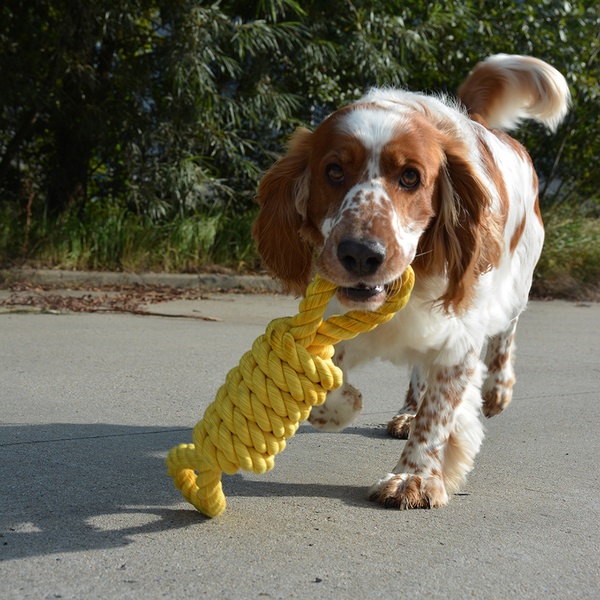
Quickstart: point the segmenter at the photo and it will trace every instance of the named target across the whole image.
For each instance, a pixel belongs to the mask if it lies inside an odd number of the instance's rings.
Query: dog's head
[[[453,111],[438,101],[426,102],[426,97],[406,94],[411,102],[403,102],[404,94],[396,92],[392,99],[374,98],[342,109],[332,114],[313,132],[301,128],[292,136],[287,155],[280,159],[262,179],[257,193],[261,209],[253,229],[259,252],[268,269],[294,293],[303,293],[316,268],[321,276],[339,286],[338,299],[349,308],[376,309],[384,302],[386,285],[398,278],[412,262],[418,277],[439,275],[447,279],[446,290],[440,299],[445,307],[457,309],[469,301],[477,275],[490,266],[482,251],[485,214],[490,204],[490,198],[472,162],[473,149],[469,148],[452,116]],[[465,122],[466,116],[454,111]]]

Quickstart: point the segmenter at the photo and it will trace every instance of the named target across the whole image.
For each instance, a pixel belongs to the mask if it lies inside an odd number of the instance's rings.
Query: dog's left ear
[[[492,196],[468,158],[468,153],[463,144],[449,138],[444,142],[445,164],[441,169],[438,182],[438,210],[436,216],[423,237],[418,251],[428,264],[428,269],[444,273],[448,281],[446,291],[439,299],[446,311],[453,310],[458,313],[470,305],[479,276],[487,271],[498,262],[501,254],[501,242],[497,225],[491,215]]]

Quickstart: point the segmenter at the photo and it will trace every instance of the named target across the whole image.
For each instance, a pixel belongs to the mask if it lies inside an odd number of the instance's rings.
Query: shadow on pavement
[[[343,430],[335,432],[322,432],[307,424],[308,425],[300,425],[295,435],[308,434],[347,435],[357,435],[368,438],[379,439],[392,439],[387,433],[387,429],[385,424],[381,425],[373,425],[367,426],[363,425],[359,426],[350,426]]]
[[[3,519],[3,558],[10,558],[124,546],[132,542],[132,536],[182,527],[204,521],[191,511],[165,508],[178,500],[178,493],[167,474],[163,456],[173,446],[190,434],[180,428],[137,427],[102,424],[54,424],[50,425],[3,426],[0,430],[3,460],[5,468],[4,487],[6,494]]]
[[[164,458],[171,447],[191,441],[191,429],[127,426],[100,424],[7,425],[0,428],[5,498],[0,541],[3,560],[58,553],[121,547],[131,544],[136,536],[158,533],[175,529],[205,525],[210,521],[184,502],[167,473]],[[231,476],[224,475],[223,484],[226,497],[310,497],[339,499],[349,505],[365,505],[365,487],[311,483],[289,483],[247,480],[241,473]],[[303,433],[316,432],[309,426],[302,426]]]

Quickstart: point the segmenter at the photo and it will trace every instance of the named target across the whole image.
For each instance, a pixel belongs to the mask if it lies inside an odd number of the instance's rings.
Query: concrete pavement
[[[272,318],[296,312],[297,301],[285,296],[214,295],[208,300],[170,302],[160,306],[161,312],[200,314],[223,319],[219,322],[114,314],[0,314],[0,390],[2,478],[1,598],[264,598],[600,598],[600,466],[600,304],[584,306],[563,302],[533,302],[520,323],[516,368],[518,380],[512,405],[502,414],[486,422],[486,439],[465,488],[443,509],[398,512],[365,501],[367,487],[396,464],[403,442],[386,437],[384,425],[401,403],[408,375],[379,362],[352,373],[351,382],[363,392],[366,408],[355,425],[340,433],[321,433],[303,423],[269,473],[259,476],[243,472],[223,478],[228,507],[223,516],[210,521],[194,510],[173,486],[163,461],[170,447],[191,440],[191,430],[232,368]]]

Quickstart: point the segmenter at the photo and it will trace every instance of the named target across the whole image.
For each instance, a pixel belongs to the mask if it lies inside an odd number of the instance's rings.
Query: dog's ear
[[[303,128],[298,128],[289,142],[287,155],[280,159],[264,176],[259,185],[257,199],[260,205],[260,212],[253,226],[252,234],[257,243],[259,253],[265,265],[273,275],[285,285],[288,292],[299,294],[304,293],[312,275],[313,255],[313,246],[300,235],[299,231],[302,226],[309,195],[310,181],[309,164],[313,133]]]
[[[501,255],[502,243],[497,222],[491,215],[492,198],[488,189],[468,159],[468,153],[463,144],[452,140],[445,140],[445,164],[441,168],[438,183],[437,213],[421,240],[418,253],[423,259],[421,264],[427,271],[444,274],[448,281],[447,288],[439,300],[446,311],[453,310],[458,314],[471,304],[477,282],[480,276],[498,263]]]

